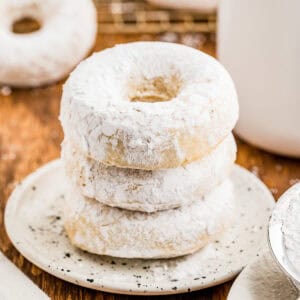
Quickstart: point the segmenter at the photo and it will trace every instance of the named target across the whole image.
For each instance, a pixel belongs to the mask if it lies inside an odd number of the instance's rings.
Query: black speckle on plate
[[[33,232],[35,232],[35,228],[34,228],[30,225],[27,227]]]

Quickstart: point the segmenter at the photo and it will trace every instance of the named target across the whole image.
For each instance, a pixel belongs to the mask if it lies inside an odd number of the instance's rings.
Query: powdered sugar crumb
[[[179,37],[177,33],[171,32],[167,32],[163,34],[159,37],[160,41],[165,42],[175,43],[179,41]]]
[[[270,188],[271,193],[274,195],[276,195],[278,193],[278,189],[274,187],[272,188]]]
[[[252,166],[250,170],[255,176],[259,177],[259,167],[257,166]]]
[[[291,179],[289,181],[289,185],[293,185],[300,182],[300,179],[296,178]]]
[[[195,48],[201,48],[205,43],[207,39],[205,35],[202,33],[187,33],[183,35],[182,34],[181,40],[182,44]]]
[[[11,95],[12,91],[10,87],[8,86],[4,86],[0,88],[2,89],[0,90],[2,95],[4,96],[8,96]]]
[[[15,152],[7,152],[9,153],[4,153],[1,155],[0,156],[0,160],[5,160],[3,161],[8,160],[15,160],[17,155],[16,154]]]

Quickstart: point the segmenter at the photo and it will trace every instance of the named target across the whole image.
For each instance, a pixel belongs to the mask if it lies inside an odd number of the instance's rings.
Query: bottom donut
[[[71,242],[75,246],[92,253],[125,258],[140,258],[144,259],[169,258],[190,254],[202,248],[222,234],[227,227],[231,225],[234,214],[234,196],[232,182],[227,180],[207,195],[189,205],[174,209],[152,213],[137,212],[106,206],[93,199],[82,196],[76,187],[72,187],[66,200],[65,228]]]

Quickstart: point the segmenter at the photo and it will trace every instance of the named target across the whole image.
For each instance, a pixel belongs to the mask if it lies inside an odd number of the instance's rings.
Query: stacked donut
[[[117,46],[95,54],[80,64],[71,75],[64,87],[60,117],[66,138],[62,145],[62,157],[70,184],[70,190],[66,202],[65,227],[71,242],[80,248],[96,254],[130,258],[168,258],[192,253],[203,247],[223,232],[230,224],[234,210],[233,189],[228,177],[235,161],[236,145],[231,132],[238,118],[237,96],[230,76],[215,59],[197,50],[181,45],[156,42],[136,42]]]

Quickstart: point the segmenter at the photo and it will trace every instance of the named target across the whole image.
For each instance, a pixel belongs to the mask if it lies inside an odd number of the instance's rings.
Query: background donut
[[[92,0],[24,0],[0,0],[0,42],[1,46],[0,57],[0,84],[19,87],[33,87],[48,84],[59,80],[67,76],[72,69],[87,55],[93,46],[97,31],[96,11]],[[16,34],[12,31],[12,27],[15,21],[28,17],[32,18],[38,21],[42,25],[40,29],[31,33],[23,34]]]

